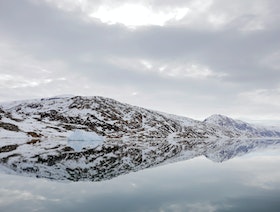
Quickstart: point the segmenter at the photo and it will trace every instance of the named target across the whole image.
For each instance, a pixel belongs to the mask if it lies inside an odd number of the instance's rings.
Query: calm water
[[[99,211],[196,211],[280,211],[280,150],[279,145],[259,149],[253,152],[226,161],[222,163],[216,163],[202,156],[187,160],[148,169],[126,175],[123,175],[108,181],[96,182],[59,182],[42,179],[30,178],[0,173],[0,211]]]

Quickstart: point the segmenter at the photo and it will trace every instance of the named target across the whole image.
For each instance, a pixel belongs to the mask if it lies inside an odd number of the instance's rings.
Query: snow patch
[[[74,149],[76,151],[80,151],[85,147],[89,147],[93,148],[99,146],[97,145],[101,145],[104,141],[103,137],[98,135],[94,132],[89,132],[81,130],[75,130],[68,138],[68,145]]]

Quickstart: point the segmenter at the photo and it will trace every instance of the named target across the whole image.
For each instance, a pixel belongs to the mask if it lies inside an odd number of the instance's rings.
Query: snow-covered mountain
[[[241,138],[247,138],[280,137],[280,131],[253,126],[247,123],[219,115],[214,115],[203,121],[198,121],[188,118],[163,113],[121,103],[111,99],[99,97],[63,96],[58,97],[12,102],[0,105],[0,164],[12,173],[36,177],[41,177],[58,180],[90,180],[95,181],[109,179],[119,175],[171,162],[188,159],[203,155],[216,162],[221,162],[253,150],[259,146],[280,145],[280,140],[273,139],[264,142],[251,140],[237,140]],[[93,136],[101,140],[86,148],[79,144],[77,149],[69,142],[78,136],[86,138]]]
[[[212,116],[201,122],[189,118],[172,115],[154,111],[118,102],[112,99],[101,97],[62,96],[61,97],[47,98],[22,101],[0,104],[0,137],[68,137],[73,130],[78,129],[88,131],[92,131],[108,139],[122,139],[126,138],[131,139],[164,138],[213,138],[260,137],[280,137],[280,132],[275,131],[264,128],[257,128],[247,123],[234,120],[224,116],[216,115]]]
[[[205,124],[218,126],[227,130],[238,133],[246,137],[280,137],[280,131],[276,131],[278,130],[274,128],[269,129],[264,127],[256,126],[239,120],[235,120],[231,118],[221,115],[217,114],[209,117],[203,121]]]

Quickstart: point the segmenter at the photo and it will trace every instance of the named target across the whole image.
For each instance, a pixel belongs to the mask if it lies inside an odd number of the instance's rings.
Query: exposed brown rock
[[[12,145],[8,145],[1,147],[0,148],[0,153],[14,151],[12,150],[18,149],[16,148],[20,145],[14,144]]]
[[[30,141],[26,142],[26,144],[31,144],[40,143],[42,141],[39,139],[33,139]]]
[[[2,128],[6,130],[18,132],[21,130],[18,128],[19,127],[15,125],[10,123],[0,122],[0,128]]]
[[[27,132],[27,135],[33,137],[34,138],[38,138],[42,137],[42,135],[35,132]]]

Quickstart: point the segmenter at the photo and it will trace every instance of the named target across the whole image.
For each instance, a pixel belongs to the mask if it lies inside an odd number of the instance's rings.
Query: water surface
[[[243,154],[222,162],[214,162],[203,156],[199,156],[194,158],[147,169],[125,175],[121,175],[112,179],[99,182],[62,182],[11,175],[1,173],[0,176],[1,185],[0,190],[0,211],[280,211],[280,150],[279,145],[271,145],[258,148],[246,154],[243,150]]]

